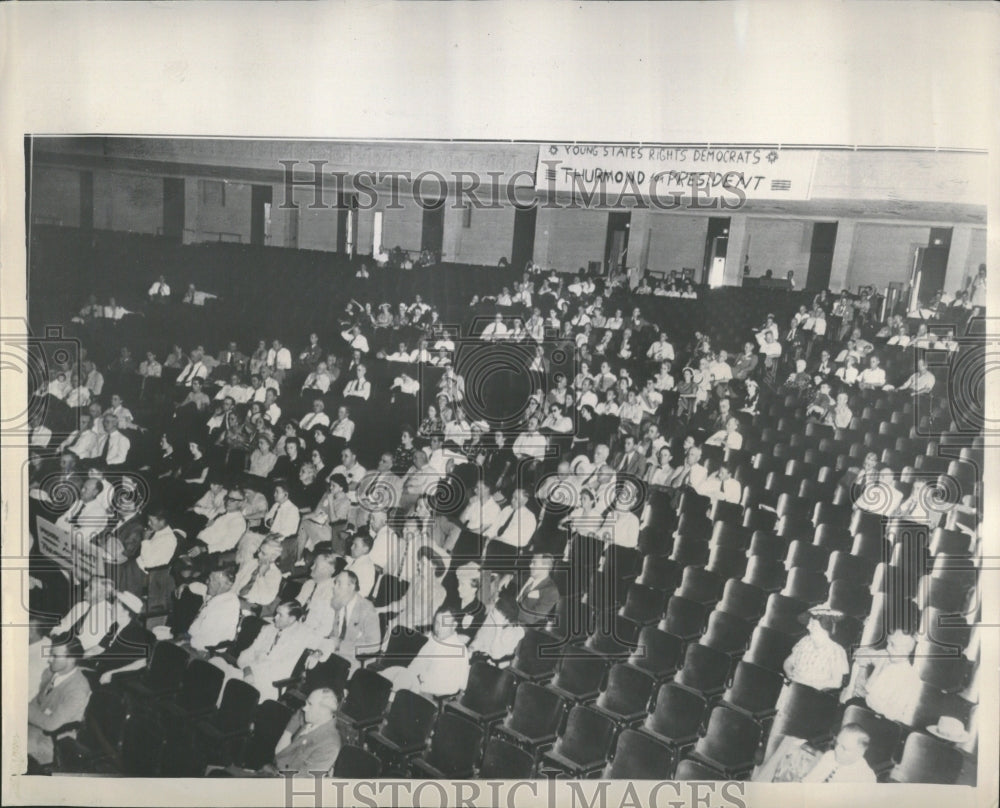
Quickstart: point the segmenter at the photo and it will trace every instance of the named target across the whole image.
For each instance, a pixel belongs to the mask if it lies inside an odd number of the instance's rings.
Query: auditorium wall
[[[907,282],[911,275],[916,248],[927,246],[930,235],[930,227],[867,223],[857,223],[855,231],[849,267],[845,283],[846,288],[856,289],[858,285],[873,285],[883,290],[890,282]]]
[[[458,262],[494,266],[502,256],[510,261],[514,227],[515,211],[513,207],[507,207],[500,209],[472,209],[469,214],[469,227],[464,227],[465,215],[462,210],[447,210],[445,220],[445,251],[447,260]]]
[[[694,268],[697,274],[703,264],[708,225],[708,217],[696,216],[653,214],[644,215],[640,212],[633,212],[632,231],[630,238],[630,253],[633,261],[642,260],[631,245],[634,238],[640,245],[643,227],[648,228],[649,244],[646,266],[650,270],[667,274],[673,271],[681,272],[686,268]]]
[[[543,266],[555,268],[562,271],[575,272],[581,267],[587,267],[590,261],[598,261],[603,263],[607,233],[608,212],[600,210],[584,210],[554,209],[541,207],[537,215],[534,260]]]
[[[752,276],[764,275],[769,268],[775,278],[786,278],[788,271],[793,271],[800,287],[805,282],[810,259],[813,222],[809,220],[789,220],[749,217],[747,223],[747,251]]]
[[[94,194],[94,228],[152,234],[156,234],[163,226],[163,204],[164,186],[162,177],[117,172],[95,171],[93,188]]]
[[[32,220],[40,223],[55,224],[70,227],[80,227],[80,170],[40,166],[34,171],[31,182],[31,212]]]
[[[250,184],[232,181],[197,179],[188,178],[185,183],[185,228],[184,241],[211,241],[220,240],[250,242],[251,220],[251,202],[252,188]]]

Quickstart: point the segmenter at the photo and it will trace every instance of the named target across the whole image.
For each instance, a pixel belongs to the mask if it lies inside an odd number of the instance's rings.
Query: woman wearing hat
[[[784,672],[789,681],[806,685],[818,690],[839,691],[844,683],[844,678],[849,672],[846,651],[831,636],[836,624],[842,613],[832,609],[816,607],[799,616],[799,621],[807,626],[808,632],[794,647],[784,664]]]

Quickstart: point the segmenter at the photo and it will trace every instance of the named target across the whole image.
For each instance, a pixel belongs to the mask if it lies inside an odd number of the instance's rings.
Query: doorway
[[[727,256],[730,221],[730,217],[710,217],[708,224],[701,276],[700,278],[694,279],[695,283],[717,285],[722,285],[726,256]]]
[[[611,211],[608,216],[607,233],[604,260],[604,265],[609,272],[622,270],[627,264],[628,241],[630,229],[631,211]]]
[[[513,238],[511,252],[510,266],[520,271],[524,269],[528,261],[533,259],[535,237],[537,217],[537,206],[533,205],[529,208],[515,207]]]
[[[441,199],[430,207],[424,208],[423,213],[420,250],[427,250],[440,257],[442,253],[444,229],[445,200]]]
[[[273,190],[271,185],[251,185],[251,245],[264,245],[267,241],[270,229],[270,212]]]
[[[805,288],[809,290],[823,290],[828,288],[837,233],[838,222],[814,222],[809,261]]]
[[[183,178],[163,178],[163,235],[169,240],[176,243],[181,243],[183,239],[185,212],[185,184]]]

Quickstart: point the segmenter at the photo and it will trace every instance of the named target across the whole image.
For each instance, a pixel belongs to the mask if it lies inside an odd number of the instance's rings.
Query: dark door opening
[[[441,256],[443,244],[445,207],[445,200],[442,199],[431,207],[425,208],[423,212],[421,240],[420,249],[429,251],[437,256]]]
[[[810,255],[805,288],[811,290],[822,290],[828,288],[838,227],[838,222],[815,222],[812,235]]]
[[[183,239],[185,212],[185,182],[183,178],[163,178],[163,235],[168,239],[176,243],[181,243]]]
[[[522,271],[528,262],[533,259],[537,217],[537,205],[529,208],[516,208],[515,213],[513,237],[511,251],[510,266]]]
[[[356,248],[357,206],[357,195],[340,192],[338,196],[337,215],[337,234],[336,249],[337,253],[352,254]]]
[[[617,271],[623,269],[627,263],[628,240],[630,228],[631,212],[611,211],[608,216],[607,232],[605,249],[604,264],[608,271]]]
[[[80,228],[83,230],[92,230],[94,221],[93,171],[80,171]]]
[[[917,292],[917,298],[921,304],[928,304],[932,302],[936,294],[943,290],[949,250],[945,246],[919,247],[918,252],[914,282]]]
[[[263,245],[267,242],[270,208],[272,201],[273,188],[269,185],[251,185],[251,244],[258,245]]]
[[[704,284],[711,282],[715,285],[721,285],[724,273],[724,266],[728,248],[728,239],[730,223],[730,217],[711,217],[708,224],[701,276],[692,280],[696,283]]]

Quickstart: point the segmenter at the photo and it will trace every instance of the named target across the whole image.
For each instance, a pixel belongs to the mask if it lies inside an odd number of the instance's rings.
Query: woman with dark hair
[[[426,439],[436,435],[442,435],[444,428],[444,422],[438,413],[437,407],[433,405],[429,405],[427,409],[427,415],[421,423],[418,430],[419,437]]]
[[[298,479],[299,469],[305,460],[303,456],[303,448],[298,437],[286,439],[284,446],[284,455],[278,457],[268,478],[275,480],[282,479],[293,480]]]
[[[272,448],[272,441],[269,435],[263,433],[257,437],[256,447],[250,454],[248,473],[259,478],[267,478],[274,468],[278,458]]]
[[[395,448],[393,455],[393,466],[392,471],[397,474],[405,474],[413,464],[413,456],[416,450],[414,443],[414,432],[411,426],[403,426],[400,435],[400,445]]]

